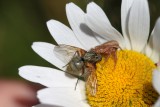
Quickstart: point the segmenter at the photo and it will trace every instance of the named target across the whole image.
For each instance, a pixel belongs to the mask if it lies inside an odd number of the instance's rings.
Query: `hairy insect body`
[[[82,57],[85,62],[94,63],[95,63],[101,60],[102,58],[102,56],[101,55],[96,53],[93,51],[88,51],[90,52],[86,52],[83,56],[84,57]]]
[[[80,72],[81,75],[80,76],[84,78],[86,81],[86,86],[89,91],[90,91],[91,95],[95,95],[96,93],[97,78],[96,75],[95,70],[95,66],[96,62],[100,61],[102,59],[101,55],[96,53],[92,51],[88,51],[90,52],[87,52],[83,54],[81,54],[79,55],[77,51],[77,55],[76,53],[68,64],[68,68],[70,68],[70,69],[73,73],[74,74],[78,73],[77,74],[77,76]],[[78,81],[78,79],[76,84],[77,86]]]
[[[54,50],[55,54],[59,56],[57,57],[63,58],[60,60],[64,61],[68,61],[68,64],[66,65],[67,69],[66,70],[71,73],[78,76],[83,77],[86,81],[86,85],[87,89],[90,93],[90,94],[94,96],[96,94],[97,86],[96,66],[96,63],[102,59],[102,54],[104,54],[106,58],[106,61],[111,55],[115,58],[114,59],[116,63],[117,57],[116,52],[119,47],[120,49],[118,42],[113,40],[108,42],[107,42],[101,45],[97,46],[89,51],[86,51],[80,48],[75,47],[67,45],[60,45],[55,47]],[[78,82],[79,81],[77,81],[76,86]]]
[[[72,59],[69,64],[69,67],[70,65],[73,71],[78,71],[82,70],[83,66],[84,66],[84,62],[83,62],[82,58],[77,56],[77,57],[72,58]]]
[[[106,60],[108,60],[108,58],[112,55],[114,59],[115,63],[117,60],[117,54],[116,53],[118,48],[120,48],[120,47],[117,41],[113,40],[108,42],[107,42],[101,45],[94,47],[96,48],[90,49],[93,51],[98,54],[102,54],[105,55]]]
[[[82,77],[83,75],[83,74],[85,71],[83,70],[88,69],[90,68],[88,67],[91,67],[86,65],[90,64],[94,67],[96,62],[100,61],[102,57],[101,56],[101,55],[95,53],[95,52],[90,51],[83,54],[81,54],[79,55],[77,51],[77,54],[75,54],[68,64],[68,66],[71,70],[72,72],[76,72],[81,71],[82,73]],[[87,70],[87,71],[92,72],[91,70]]]
[[[93,51],[86,51],[80,48],[75,47],[67,45],[59,45],[54,48],[55,55],[57,55],[57,57],[62,58],[60,59],[64,62],[67,62],[66,69],[67,72],[80,77],[84,78],[84,79],[86,82],[86,86],[89,91],[91,94],[92,95],[96,95],[97,79],[95,71],[96,67],[95,64],[102,59],[102,56]],[[78,79],[76,84],[77,86],[78,81]]]

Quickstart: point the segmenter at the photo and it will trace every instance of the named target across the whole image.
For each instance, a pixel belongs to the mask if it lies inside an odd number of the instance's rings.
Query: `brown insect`
[[[103,54],[106,55],[106,61],[111,55],[115,58],[114,59],[116,63],[117,57],[116,52],[119,47],[120,49],[118,42],[113,40],[108,42],[107,42],[101,45],[97,46],[89,51],[87,51],[83,49],[77,47],[66,45],[60,45],[55,47],[54,50],[55,54],[64,62],[66,62],[66,71],[74,75],[78,75],[76,76],[81,77],[86,81],[86,85],[87,89],[90,93],[90,94],[94,96],[96,93],[97,87],[97,83],[96,68],[96,63],[101,60],[102,56],[99,54]],[[78,78],[76,85],[77,87],[78,80],[79,80]]]
[[[86,51],[80,48],[67,45],[58,45],[60,46],[56,46],[54,49],[55,54],[59,56],[58,57],[62,59],[62,61],[67,63],[66,66],[66,71],[70,73],[79,77],[83,77],[86,82],[86,85],[87,89],[90,93],[90,94],[94,96],[96,94],[97,84],[97,79],[95,71],[96,67],[95,64],[102,59],[101,55],[96,53],[97,52],[91,51]],[[78,78],[76,85],[77,87],[78,80],[79,80]]]
[[[113,40],[110,41],[104,43],[104,44],[94,47],[96,48],[91,49],[91,51],[93,51],[98,54],[104,54],[106,59],[107,61],[108,59],[111,55],[112,55],[114,59],[115,63],[117,60],[117,56],[116,52],[119,47],[121,49],[117,41]]]

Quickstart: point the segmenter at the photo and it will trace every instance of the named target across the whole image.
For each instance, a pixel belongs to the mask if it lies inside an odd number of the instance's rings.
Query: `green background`
[[[71,1],[75,3],[81,7],[84,11],[88,2],[93,1],[91,0],[0,0],[0,77],[3,78],[16,78],[20,79],[20,76],[18,74],[18,69],[20,66],[27,65],[36,65],[43,66],[54,67],[54,66],[50,64],[37,55],[31,48],[32,43],[36,41],[42,41],[46,42],[55,43],[48,30],[46,26],[46,21],[51,20],[49,19],[54,19],[58,20],[67,25],[69,25],[68,24],[65,12],[65,7],[66,3]],[[103,8],[110,20],[113,26],[121,32],[121,23],[120,14],[121,0],[94,0],[95,2]],[[149,0],[150,11],[151,17],[151,28],[152,30],[156,20],[160,15],[160,1],[158,0]]]

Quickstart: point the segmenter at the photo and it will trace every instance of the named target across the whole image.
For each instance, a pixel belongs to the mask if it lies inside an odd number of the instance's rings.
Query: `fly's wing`
[[[55,46],[53,52],[54,50],[54,53],[61,61],[65,63],[64,65],[65,69],[66,72],[67,70],[66,75],[68,74],[68,73],[77,77],[78,77],[82,74],[83,70],[84,69],[75,72],[71,66],[72,65],[71,62],[72,59],[77,56],[81,57],[86,51],[80,48],[68,45],[60,44],[59,46]]]
[[[95,96],[96,95],[97,87],[97,81],[96,72],[94,71],[89,74],[91,75],[89,75],[87,80],[86,83],[87,90],[89,91],[92,96]]]
[[[86,65],[87,69],[87,72],[85,72],[89,75],[87,76],[86,77],[86,85],[87,89],[93,97],[96,93],[97,89],[97,78],[96,74],[95,65],[91,64],[92,63],[87,63]]]
[[[80,50],[85,52],[86,51],[80,48],[68,45],[60,44],[59,46],[55,46],[54,48],[54,52],[57,57],[63,62],[67,64],[68,63],[70,62],[74,55],[76,55],[79,50],[80,52]]]

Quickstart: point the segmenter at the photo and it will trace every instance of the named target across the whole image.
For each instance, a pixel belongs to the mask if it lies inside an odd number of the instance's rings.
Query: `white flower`
[[[158,68],[153,71],[153,82],[152,80],[153,84],[153,85],[156,91],[160,94],[160,65]],[[160,96],[157,101],[154,105],[154,107],[160,107]]]
[[[79,7],[72,3],[66,4],[66,11],[68,20],[72,29],[72,30],[63,24],[55,20],[51,20],[46,23],[51,34],[58,44],[65,44],[74,46],[79,47],[83,49],[88,50],[107,41],[111,40],[115,40],[119,42],[121,48],[125,49],[134,50],[145,54],[155,62],[159,62],[159,57],[160,47],[159,49],[160,41],[160,35],[159,37],[160,31],[160,18],[157,22],[149,40],[149,42],[147,42],[149,36],[150,20],[148,5],[147,0],[122,0],[121,15],[123,36],[112,26],[107,17],[101,8],[93,2],[89,3],[87,6],[87,10],[86,15]],[[65,75],[63,66],[66,65],[66,62],[62,62],[60,59],[55,56],[53,50],[55,45],[49,43],[41,42],[36,42],[32,44],[32,49],[39,55],[46,60],[61,70],[46,67],[34,66],[29,65],[19,68],[19,74],[24,78],[33,82],[39,83],[49,88],[38,91],[38,97],[41,103],[44,104],[61,106],[70,107],[89,107],[90,105],[86,103],[85,88],[85,83],[82,81],[79,83],[76,90],[74,90],[75,84],[77,80],[76,78],[70,78]],[[156,84],[157,80],[152,84]],[[157,85],[153,86],[156,88]]]

